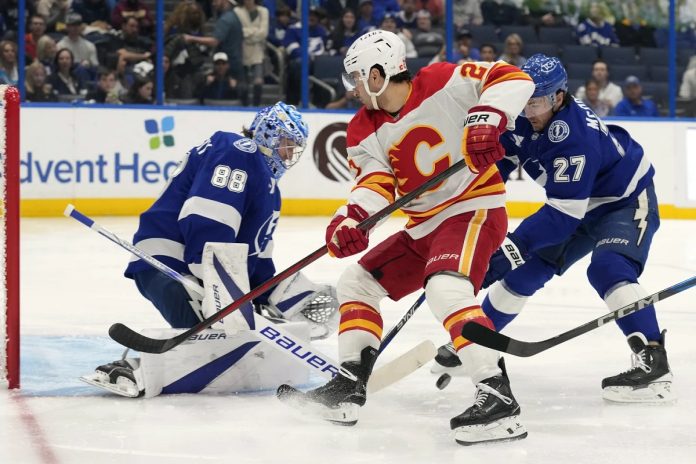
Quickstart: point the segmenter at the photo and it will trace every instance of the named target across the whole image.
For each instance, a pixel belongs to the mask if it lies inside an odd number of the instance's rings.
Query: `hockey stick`
[[[696,276],[695,276],[611,312],[601,317],[556,336],[543,341],[533,342],[526,342],[513,339],[474,322],[469,322],[462,328],[462,336],[473,342],[495,350],[522,357],[530,357],[604,325],[609,322],[629,315],[650,305],[686,290],[696,285]]]
[[[433,358],[436,353],[436,349],[432,341],[425,340],[408,351],[380,368],[374,371],[369,378],[367,387],[368,393],[374,393],[381,390],[407,376],[422,366]],[[395,326],[389,331],[382,341],[376,356],[380,355],[415,312],[422,304],[425,300],[425,293],[422,293],[416,301],[409,309]]]
[[[430,340],[423,342],[377,370],[373,373],[368,386],[371,392],[376,392],[396,382],[406,376],[431,359],[428,355],[435,348]],[[130,252],[169,277],[187,287],[196,294],[203,297],[205,289],[198,284],[186,278],[171,268],[110,231],[75,209],[73,205],[68,205],[64,212],[65,216],[73,218]],[[288,354],[299,345],[307,348],[311,344],[285,331],[276,324],[254,315],[255,328],[254,333],[260,338]],[[301,359],[313,359],[308,364],[325,377],[330,377],[337,371],[344,372],[337,363],[327,356],[313,349],[312,356],[306,356]],[[381,353],[425,300],[424,292],[400,320],[388,333],[384,338],[380,346],[379,353]],[[300,361],[300,357],[292,355]]]
[[[312,367],[316,372],[329,379],[339,372],[350,378],[355,378],[352,374],[340,368],[338,363],[312,347],[310,343],[284,330],[281,326],[251,311],[252,322],[250,329],[257,337],[299,361]],[[129,242],[122,239],[75,209],[73,205],[68,205],[64,212],[65,216],[73,218],[130,252],[164,274],[183,285],[202,298],[204,294],[204,288],[198,284],[186,278],[178,272],[140,249]],[[302,351],[302,356],[295,354],[298,349]]]
[[[156,339],[147,337],[120,323],[113,324],[109,330],[110,337],[119,343],[136,351],[159,354],[167,351],[186,341],[189,337],[200,332],[265,292],[274,286],[318,259],[328,252],[326,245],[322,246],[275,276],[253,289],[248,293],[188,330],[174,337],[167,339]],[[439,174],[431,178],[412,191],[403,196],[358,224],[359,229],[367,230],[386,218],[395,211],[466,166],[466,161],[462,159]]]

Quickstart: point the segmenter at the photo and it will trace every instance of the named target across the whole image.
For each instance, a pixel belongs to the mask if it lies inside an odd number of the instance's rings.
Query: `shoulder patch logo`
[[[254,141],[247,138],[241,138],[234,142],[233,145],[236,148],[241,151],[249,153],[253,153],[257,150],[257,146]]]
[[[561,120],[557,120],[552,122],[548,130],[548,136],[550,141],[556,143],[560,142],[566,139],[570,132],[570,128],[566,122]]]

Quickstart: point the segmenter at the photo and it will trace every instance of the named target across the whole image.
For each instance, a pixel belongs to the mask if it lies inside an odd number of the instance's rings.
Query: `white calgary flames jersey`
[[[423,68],[413,80],[410,95],[396,118],[385,111],[361,108],[348,125],[347,134],[347,149],[349,164],[357,181],[348,199],[348,203],[361,205],[369,214],[373,214],[462,159],[462,140],[467,113],[473,106],[492,108],[507,115],[507,129],[514,129],[516,117],[522,110],[533,91],[534,85],[529,76],[514,66],[501,61],[493,63],[474,62],[457,65],[449,63],[439,63]],[[474,210],[505,207],[505,187],[497,168],[493,166],[483,172],[475,173],[466,168],[453,175],[401,208],[409,218],[406,230],[413,238],[420,238],[432,232],[438,225],[451,216]]]

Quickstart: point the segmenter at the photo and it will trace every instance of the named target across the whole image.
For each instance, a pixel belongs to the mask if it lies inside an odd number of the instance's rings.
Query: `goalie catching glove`
[[[338,309],[338,302],[335,288],[329,285],[315,284],[300,272],[283,281],[274,288],[268,299],[268,304],[257,305],[257,309],[263,315],[269,317],[277,322],[279,320],[297,322],[301,321],[309,323],[310,328],[310,335],[312,340],[326,338],[335,332],[338,328],[340,316]]]
[[[326,243],[330,254],[335,257],[342,258],[359,253],[367,249],[369,242],[367,231],[357,228],[358,224],[369,217],[368,213],[361,207],[355,204],[349,204],[339,208],[326,230]]]
[[[507,117],[500,111],[488,106],[475,106],[470,109],[467,117],[462,144],[462,151],[467,165],[473,173],[477,173],[496,163],[504,157],[505,151],[499,140],[500,134],[506,130]]]
[[[508,233],[500,248],[494,252],[489,262],[489,266],[483,281],[482,288],[487,288],[495,282],[504,278],[507,273],[525,263],[530,256],[526,249],[517,239],[513,233]]]

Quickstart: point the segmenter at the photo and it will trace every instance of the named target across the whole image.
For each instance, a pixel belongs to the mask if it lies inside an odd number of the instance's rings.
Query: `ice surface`
[[[425,367],[401,382],[370,397],[357,426],[346,428],[310,420],[283,406],[268,392],[224,396],[184,395],[138,400],[109,396],[79,382],[76,377],[120,356],[121,348],[105,336],[109,324],[119,321],[136,328],[161,326],[163,320],[139,295],[132,282],[121,276],[129,254],[101,236],[66,218],[22,220],[22,278],[23,388],[21,392],[0,391],[0,463],[272,463],[509,463],[696,463],[696,348],[692,341],[696,328],[695,290],[688,290],[657,305],[661,325],[668,329],[667,346],[679,401],[668,406],[612,405],[601,400],[600,380],[629,368],[629,349],[616,326],[604,327],[534,357],[505,359],[530,437],[519,442],[471,447],[457,446],[449,432],[449,419],[471,405],[474,389],[468,378],[455,377],[445,391],[435,389],[435,378]],[[524,340],[541,340],[608,312],[585,279],[586,260],[532,298],[523,313],[509,328],[508,334]],[[696,226],[693,221],[664,221],[654,240],[652,254],[642,281],[649,294],[691,277],[696,271],[696,244],[692,239]],[[277,232],[275,250],[278,269],[284,269],[321,245],[327,218],[282,218]],[[438,345],[448,338],[424,304],[385,352],[384,359],[395,357],[428,337]],[[305,269],[309,278],[334,283],[345,262],[324,257]],[[129,241],[137,224],[137,218],[96,218],[103,225]],[[385,331],[397,321],[415,299],[415,294],[398,303],[384,302]],[[401,226],[404,220],[392,219],[371,237],[373,244]],[[319,346],[328,353],[336,353],[334,336]]]

